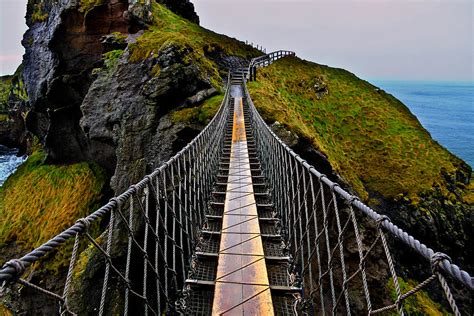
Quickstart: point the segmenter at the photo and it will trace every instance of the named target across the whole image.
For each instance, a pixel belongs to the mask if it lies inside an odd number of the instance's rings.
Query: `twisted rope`
[[[194,246],[199,245],[201,238],[197,227],[205,221],[204,210],[215,178],[212,174],[216,168],[223,145],[219,141],[227,120],[227,105],[230,100],[229,85],[218,113],[198,136],[172,158],[136,184],[131,186],[122,194],[112,199],[104,206],[21,258],[8,261],[0,270],[0,284],[7,285],[16,282],[30,287],[58,300],[64,313],[70,313],[67,297],[71,283],[73,270],[78,256],[80,237],[85,236],[104,258],[105,268],[99,307],[99,315],[106,313],[109,284],[112,271],[124,285],[124,314],[129,312],[129,294],[144,302],[144,313],[160,314],[164,309],[161,303],[163,299],[171,310],[175,307],[174,295],[187,275],[186,266],[193,265]],[[244,83],[245,96],[250,108],[250,120],[255,134],[254,138],[261,157],[262,166],[273,186],[271,190],[286,240],[281,242],[293,248],[292,253],[299,262],[305,283],[310,285],[310,298],[319,293],[322,312],[340,313],[343,307],[347,314],[351,313],[349,285],[357,276],[361,277],[368,315],[396,309],[403,316],[403,301],[437,279],[455,315],[460,313],[445,276],[455,279],[472,291],[474,287],[474,280],[468,273],[454,264],[446,254],[435,252],[398,227],[386,216],[377,213],[313,167],[283,143],[263,120],[253,104],[247,88]],[[29,266],[74,237],[75,240],[62,297],[20,278]],[[431,263],[433,275],[406,293],[402,295],[386,235],[401,241]],[[369,255],[380,244],[386,258],[397,296],[395,304],[376,309],[372,308],[365,266]],[[125,272],[113,262],[112,248],[115,230],[119,222],[128,236]],[[345,255],[346,239],[350,229],[354,235],[358,258],[358,266],[355,272],[347,271]],[[363,232],[353,210],[358,210],[365,218],[376,224],[376,236],[367,249],[362,243]],[[132,252],[136,250],[143,262],[142,294],[135,290],[133,281],[129,279],[133,257]],[[90,226],[106,216],[110,215],[105,244],[101,245],[88,232]],[[253,59],[248,67],[264,67],[283,57],[295,54],[288,51],[279,51]],[[137,230],[135,216],[139,216],[145,225],[144,234],[139,241],[135,235]],[[151,302],[147,289],[148,279],[152,276],[156,286],[156,293]],[[148,253],[148,240],[154,241],[154,261]],[[156,207],[155,224],[149,214],[152,203]],[[336,229],[337,237],[331,240],[329,233],[330,229]],[[347,209],[337,206],[340,200],[346,201]],[[313,262],[317,271],[317,278],[313,279]],[[304,299],[297,297],[294,307],[301,303]],[[330,298],[324,296],[325,291],[330,293]],[[128,209],[128,213],[126,217],[122,211]],[[322,221],[317,219],[317,215],[322,216]],[[316,253],[316,262],[311,261]]]
[[[309,172],[315,176],[326,185],[334,190],[335,193],[341,198],[352,205],[370,219],[375,222],[379,221],[381,217],[384,219],[380,225],[391,234],[391,236],[399,239],[427,260],[430,260],[435,252],[433,250],[422,243],[390,221],[363,203],[355,196],[347,192],[336,183],[332,181],[326,176],[321,173],[298,155],[276,135],[264,121],[256,109],[252,101],[248,90],[245,83],[245,93],[250,104],[255,118],[258,122],[258,126],[263,129],[273,137],[281,147],[283,147],[288,154],[295,159]],[[473,291],[474,289],[474,278],[468,273],[446,259],[442,259],[439,264],[440,268],[450,276]]]

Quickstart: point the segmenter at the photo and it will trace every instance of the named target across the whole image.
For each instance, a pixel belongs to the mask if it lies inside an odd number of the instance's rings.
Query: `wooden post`
[[[253,81],[256,81],[257,79],[257,67],[255,66],[253,67],[254,69],[253,73],[254,77]]]

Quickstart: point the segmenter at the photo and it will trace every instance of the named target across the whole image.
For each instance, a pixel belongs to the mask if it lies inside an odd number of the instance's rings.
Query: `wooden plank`
[[[227,191],[224,207],[224,211],[213,307],[213,315],[274,315],[271,295],[265,261],[255,198],[253,190],[245,127],[242,98],[235,98],[232,142]]]

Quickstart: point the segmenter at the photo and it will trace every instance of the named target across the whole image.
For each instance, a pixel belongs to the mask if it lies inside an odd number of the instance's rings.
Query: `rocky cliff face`
[[[8,147],[20,149],[18,153],[19,155],[23,155],[27,152],[31,137],[26,131],[24,118],[29,110],[28,101],[28,97],[22,77],[23,67],[24,66],[20,65],[13,76],[9,76],[8,80],[4,80],[1,88],[2,92],[0,110],[2,112],[0,120],[0,144]]]
[[[26,120],[28,130],[39,137],[47,151],[49,161],[56,162],[68,162],[86,160],[88,155],[86,139],[79,125],[79,120],[81,116],[80,106],[92,81],[91,70],[101,59],[104,48],[101,42],[101,37],[114,32],[126,32],[130,26],[123,16],[128,7],[128,2],[117,0],[100,4],[91,8],[86,8],[72,0],[66,5],[51,1],[30,2],[28,6],[27,19],[29,27],[22,42],[25,48],[23,77],[28,94],[31,110]],[[46,15],[44,22],[38,21],[38,10]]]
[[[152,59],[148,59],[138,64],[127,64],[127,52],[122,56],[118,65],[111,69],[102,71],[92,85],[81,107],[83,114],[81,124],[87,138],[90,152],[97,162],[115,173],[111,184],[115,192],[122,192],[132,184],[137,182],[145,175],[169,159],[178,149],[176,141],[184,145],[196,135],[201,127],[195,127],[184,124],[172,124],[169,114],[171,110],[184,103],[186,99],[201,91],[211,89],[210,83],[200,79],[200,70],[196,65],[183,63],[184,54],[175,46],[170,46]],[[161,70],[157,77],[152,74],[153,68],[158,66]]]
[[[114,48],[104,37],[114,33],[126,34],[135,33],[145,26],[140,18],[128,13],[129,5],[127,0],[93,1],[72,1],[62,2],[37,0],[28,2],[27,21],[29,27],[22,42],[25,47],[23,79],[28,93],[30,110],[26,122],[27,129],[40,138],[47,151],[49,162],[66,162],[90,160],[91,156],[87,140],[78,122],[82,116],[80,106],[95,78],[92,74],[92,69],[101,66],[102,54]],[[168,1],[172,10],[195,22],[199,21],[192,4],[187,1]]]
[[[241,64],[260,53],[239,42],[200,28],[183,18],[198,24],[199,20],[192,4],[186,0],[164,0],[158,1],[179,16],[154,3],[152,7],[128,4],[128,0],[85,0],[77,1],[29,0],[27,18],[29,29],[22,40],[26,50],[22,67],[12,80],[12,92],[7,103],[16,134],[9,140],[0,139],[0,143],[27,144],[28,134],[38,137],[46,151],[50,163],[96,162],[107,171],[114,194],[119,194],[169,158],[195,136],[203,128],[204,123],[174,119],[179,109],[197,107],[201,102],[219,91],[226,70]],[[371,179],[363,179],[358,174],[352,178],[346,175],[346,182],[362,195],[371,198],[374,206],[390,215],[392,219],[424,241],[454,255],[458,262],[467,262],[472,250],[464,251],[472,242],[472,207],[462,201],[460,184],[469,182],[465,175],[455,179],[446,174],[451,199],[435,190],[421,198],[417,205],[384,197],[386,190],[370,190]],[[322,139],[314,135],[338,135],[354,122],[360,122],[353,117],[336,120],[345,124],[341,127],[334,123],[337,132],[325,130],[307,136],[309,123],[296,121],[301,115],[276,108],[275,104],[286,106],[294,101],[271,100],[276,96],[286,95],[278,92],[282,84],[269,82],[275,78],[286,78],[266,74],[266,69],[260,81],[264,90],[274,87],[276,92],[266,96],[265,91],[259,91],[261,111],[270,120],[278,120],[300,137],[293,141],[294,148],[325,173],[340,181],[338,174],[352,174],[354,162],[365,158],[363,154],[343,159],[359,139],[352,139],[354,131],[342,136],[345,141]],[[301,74],[296,72],[293,87],[302,99],[321,103],[315,125],[332,126],[333,113],[338,114],[337,109],[329,108],[330,115],[324,118],[324,102],[334,96],[331,90],[336,88],[344,93],[352,88],[357,90],[354,95],[370,89],[352,77],[344,79],[341,86],[308,84],[315,78],[334,80],[340,76],[330,70],[322,77],[318,65],[318,72],[305,83]],[[385,266],[375,261],[370,269],[373,273],[371,281],[377,282]],[[351,96],[343,95],[342,100],[328,101],[328,107],[340,103],[341,113],[352,113],[344,107]],[[370,90],[370,95],[364,101],[388,102],[388,97]],[[385,165],[376,159],[392,156],[382,153],[368,157],[367,161],[376,165]],[[26,308],[50,312],[51,306],[44,307],[42,302],[35,302]],[[343,148],[335,155],[330,155],[336,144],[349,144],[351,148]],[[92,255],[89,265],[100,268],[102,263]],[[384,183],[383,176],[391,175],[390,171],[375,175]],[[87,309],[87,297],[83,296],[79,304]],[[376,140],[377,148],[389,143]],[[302,63],[305,72],[313,67]],[[286,116],[278,119],[272,112]],[[376,136],[382,135],[381,130],[375,129]],[[392,105],[388,104],[382,110],[390,109]],[[263,102],[270,103],[266,110]],[[366,143],[358,148],[368,148]],[[11,131],[13,125],[4,128]],[[310,142],[319,139],[320,144]],[[283,72],[288,76],[288,67]],[[305,93],[312,93],[307,99]],[[374,117],[369,122],[377,122]],[[317,101],[312,96],[315,92]]]
[[[106,190],[110,197],[121,192],[178,151],[204,127],[203,123],[171,120],[172,112],[179,108],[198,106],[207,98],[219,92],[223,83],[219,72],[226,73],[226,67],[255,56],[259,53],[238,42],[199,28],[194,22],[200,21],[189,1],[162,1],[169,9],[154,2],[152,6],[129,5],[127,0],[80,1],[29,1],[27,14],[28,30],[22,40],[26,50],[22,68],[12,80],[7,108],[12,118],[18,119],[18,125],[13,129],[19,133],[13,145],[25,135],[38,138],[47,155],[46,164],[68,165],[77,162],[97,163],[106,170],[113,192]],[[203,41],[217,47],[222,38],[238,47],[242,46],[245,54],[228,51],[205,57],[201,47],[183,46],[170,40],[167,46],[154,45],[155,53],[144,52],[142,57],[131,60],[130,48],[140,37],[169,25],[170,21],[158,20],[156,9],[172,19],[180,19],[180,24],[215,37]],[[26,310],[46,314],[56,313],[54,302],[36,298],[35,292],[22,291],[19,305],[6,305],[19,313]],[[52,276],[35,270],[27,278],[35,283],[40,279],[55,290],[60,291],[57,285],[64,276],[61,267],[59,275]],[[10,250],[0,261],[25,254],[19,249],[13,249],[14,241]],[[212,71],[214,80],[212,84],[204,64]],[[4,135],[13,136],[11,123]],[[178,32],[171,38],[181,38]],[[44,261],[43,265],[58,264]]]

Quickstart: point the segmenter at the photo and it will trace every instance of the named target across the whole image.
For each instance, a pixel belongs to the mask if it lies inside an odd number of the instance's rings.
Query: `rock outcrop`
[[[48,153],[48,162],[67,162],[88,160],[91,156],[85,135],[78,123],[82,115],[80,108],[82,102],[95,78],[92,75],[92,69],[100,66],[103,54],[114,47],[102,42],[102,38],[116,32],[123,34],[136,33],[144,24],[126,12],[129,10],[128,0],[93,1],[89,2],[68,1],[66,5],[61,2],[30,0],[28,4],[27,21],[29,27],[22,42],[25,47],[23,79],[27,90],[31,110],[26,121],[27,129],[40,138]],[[174,11],[195,22],[199,21],[193,5],[187,1],[163,1]]]
[[[81,124],[86,135],[92,157],[96,157],[97,162],[114,173],[111,185],[115,192],[122,192],[132,184],[139,181],[145,174],[150,172],[172,156],[180,148],[176,148],[176,140],[184,145],[198,133],[199,129],[181,124],[172,124],[168,114],[173,109],[185,102],[188,97],[211,88],[210,83],[201,79],[200,71],[196,65],[183,63],[184,54],[177,47],[171,45],[154,58],[135,64],[127,63],[127,52],[122,57],[117,66],[109,70],[103,70],[91,86],[81,107],[83,114]],[[161,70],[158,76],[153,76],[152,69],[158,66]]]
[[[188,0],[183,0],[179,1],[173,0],[159,0],[158,2],[163,4],[169,8],[170,10],[187,19],[195,23],[199,24],[200,20],[199,21],[199,17],[195,11],[194,5]]]
[[[18,154],[19,156],[23,155],[27,152],[29,144],[31,140],[31,135],[27,133],[25,126],[25,120],[26,114],[29,110],[27,93],[22,78],[23,65],[20,65],[13,76],[8,76],[8,80],[2,80],[0,107],[0,144],[12,148],[19,148]]]
[[[114,195],[118,195],[168,159],[199,133],[205,124],[173,120],[173,114],[179,109],[196,106],[218,92],[226,70],[245,65],[254,52],[235,40],[206,31],[206,37],[196,39],[194,34],[159,34],[157,30],[164,22],[157,23],[154,9],[145,5],[129,5],[128,0],[99,0],[77,1],[29,0],[28,4],[27,21],[29,28],[22,40],[26,50],[22,67],[12,80],[12,91],[8,100],[8,120],[0,121],[0,143],[26,149],[31,138],[36,136],[45,148],[48,163],[95,162],[105,169]],[[340,177],[344,171],[350,170],[355,159],[336,159],[328,153],[335,143],[354,143],[349,137],[327,130],[317,135],[334,135],[337,139],[322,139],[307,133],[306,128],[313,123],[323,126],[331,125],[332,116],[321,117],[301,123],[292,119],[312,115],[314,108],[304,115],[293,115],[285,108],[278,113],[286,116],[279,119],[274,105],[286,103],[279,99],[266,109],[262,105],[262,113],[270,120],[278,120],[283,124],[274,124],[273,129],[298,152],[330,178],[346,185],[351,192],[365,192],[368,202],[419,238],[440,250],[451,253],[458,262],[467,263],[473,254],[471,249],[467,249],[472,242],[473,217],[468,205],[462,202],[460,184],[469,182],[469,168],[460,167],[458,177],[446,174],[445,178],[451,198],[435,188],[428,194],[422,195],[418,204],[382,196],[387,192],[371,190],[364,187],[368,182],[359,177],[352,182]],[[330,84],[334,77],[330,71],[327,78],[322,76],[306,81],[297,76],[292,89],[312,102],[324,102],[345,89]],[[84,254],[89,282],[82,284],[75,278],[76,305],[83,309],[84,313],[91,312],[87,303],[88,295],[98,294],[96,281],[103,266],[100,256],[92,251]],[[158,0],[173,12],[194,23],[199,23],[199,18],[189,0]],[[369,281],[376,283],[388,267],[375,259],[370,265]],[[45,307],[33,299],[27,301],[26,310],[37,306],[44,313],[52,312],[54,303]],[[402,253],[395,254],[413,268],[422,277],[425,272],[417,267],[417,263]],[[118,241],[114,246],[114,260],[123,257],[123,249]],[[370,100],[387,101],[388,97],[380,93],[375,97],[370,95]],[[356,78],[343,79],[344,84],[360,83]],[[358,120],[352,117],[345,121],[344,129]],[[348,150],[339,150],[337,158],[346,157]],[[167,10],[162,14],[174,20],[176,16]],[[353,266],[359,264],[353,244],[354,256]],[[266,71],[262,71],[263,80],[269,80]],[[145,37],[139,49],[137,43],[141,37]],[[276,91],[269,98],[284,95]],[[327,141],[326,153],[320,145]],[[348,96],[339,106],[346,106]],[[376,146],[382,147],[381,141],[376,139]],[[302,64],[304,71],[308,69],[308,64]],[[403,276],[413,277],[413,273],[407,273]],[[53,283],[53,278],[44,282]],[[86,296],[80,294],[89,290]]]
[[[69,162],[86,160],[88,156],[86,139],[79,125],[79,120],[81,116],[80,106],[93,79],[90,72],[100,61],[105,52],[100,40],[102,36],[115,32],[126,33],[130,26],[123,16],[128,7],[128,2],[124,0],[114,0],[89,8],[83,8],[73,0],[64,5],[53,1],[30,2],[28,6],[27,18],[29,29],[24,35],[23,44],[25,48],[23,77],[28,94],[31,110],[27,118],[27,129],[39,137],[46,149],[49,162]],[[39,22],[34,20],[36,10],[47,12],[46,22]]]

